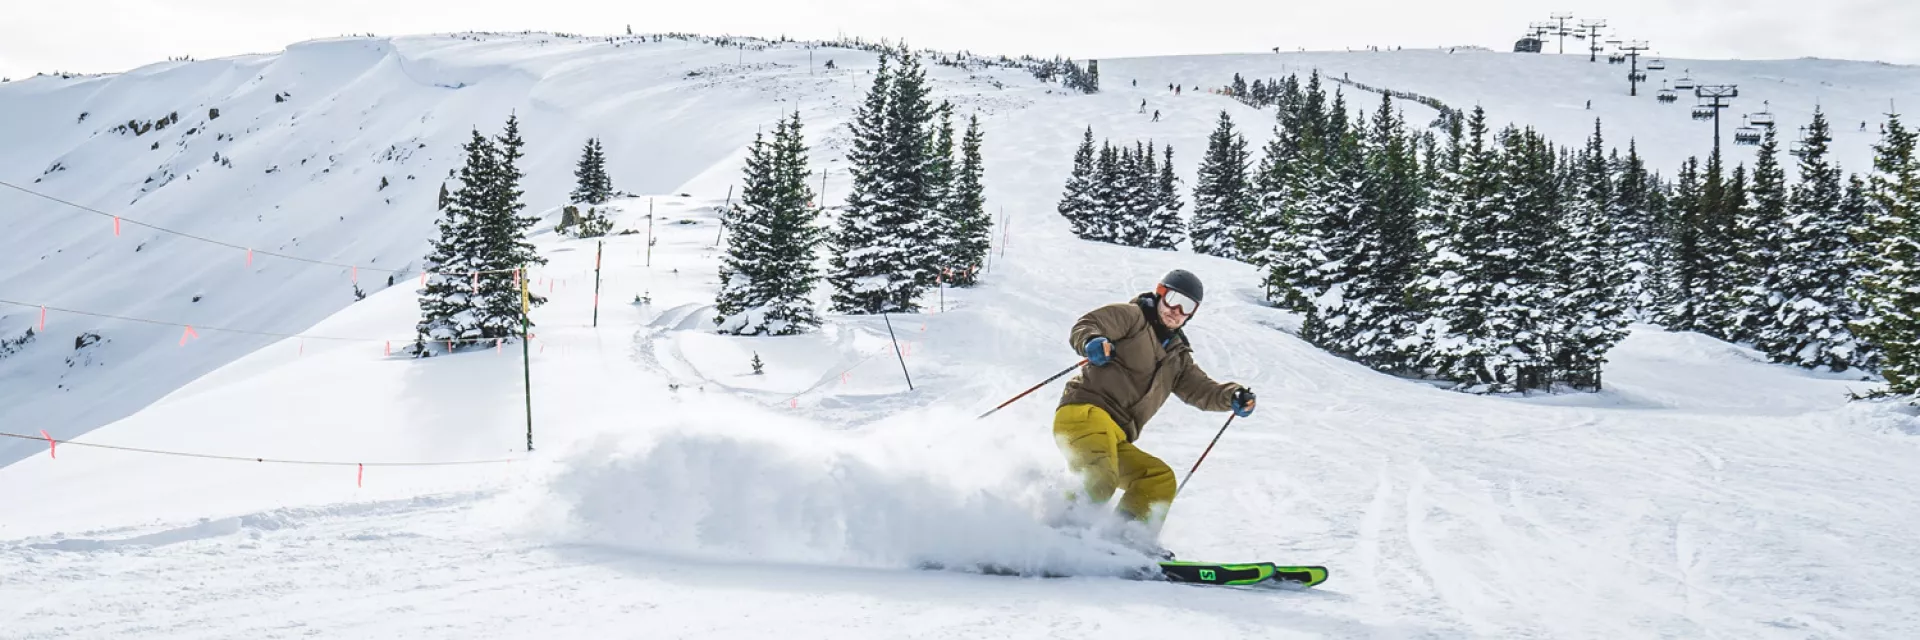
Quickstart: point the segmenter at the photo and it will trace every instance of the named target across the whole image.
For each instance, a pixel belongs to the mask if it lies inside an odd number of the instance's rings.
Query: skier
[[[1166,275],[1152,292],[1142,293],[1130,301],[1102,306],[1082,316],[1071,329],[1070,344],[1087,359],[1088,365],[1066,384],[1053,426],[1055,438],[1072,471],[1082,478],[1085,499],[1104,504],[1117,489],[1124,492],[1118,507],[1125,516],[1146,526],[1149,552],[1169,559],[1172,555],[1154,542],[1177,488],[1174,473],[1165,462],[1133,445],[1142,429],[1172,394],[1203,411],[1231,411],[1238,417],[1250,416],[1256,406],[1254,392],[1241,384],[1214,382],[1193,360],[1191,345],[1181,329],[1197,311],[1204,293],[1200,280],[1187,270],[1174,270]]]
[[[1147,100],[1143,99],[1139,109],[1139,113],[1145,113],[1147,106]]]
[[[1151,122],[1158,122],[1160,119],[1160,111],[1156,109],[1153,113]]]

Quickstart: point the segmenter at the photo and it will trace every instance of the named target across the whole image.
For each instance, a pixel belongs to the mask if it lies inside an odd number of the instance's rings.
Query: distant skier
[[[1156,109],[1152,115],[1152,122],[1158,122],[1160,119],[1160,111]]]
[[[1117,489],[1124,492],[1118,507],[1123,514],[1146,525],[1148,534],[1155,537],[1177,490],[1175,475],[1165,462],[1133,445],[1145,424],[1152,419],[1171,394],[1204,411],[1233,411],[1236,416],[1250,416],[1256,405],[1254,392],[1240,384],[1215,382],[1193,361],[1192,348],[1181,327],[1196,313],[1203,296],[1203,285],[1193,273],[1176,269],[1165,276],[1152,292],[1140,294],[1131,301],[1102,306],[1082,316],[1071,329],[1070,344],[1089,361],[1066,385],[1052,429],[1071,470],[1082,477],[1085,499],[1104,504]],[[1156,547],[1148,551],[1171,557],[1149,540]]]
[[[1145,113],[1147,106],[1147,100],[1143,98],[1142,102],[1139,109],[1139,113]]]

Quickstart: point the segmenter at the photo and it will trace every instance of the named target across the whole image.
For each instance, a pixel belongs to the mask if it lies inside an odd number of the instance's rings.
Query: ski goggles
[[[1190,316],[1197,311],[1199,303],[1188,296],[1176,290],[1171,289],[1164,285],[1158,285],[1156,293],[1162,305],[1171,307],[1182,316]]]

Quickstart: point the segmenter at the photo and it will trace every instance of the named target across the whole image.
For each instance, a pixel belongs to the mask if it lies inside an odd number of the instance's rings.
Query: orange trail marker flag
[[[184,347],[190,338],[198,338],[197,332],[195,332],[191,325],[186,325],[180,340],[180,346]]]
[[[50,458],[57,459],[57,442],[48,434],[46,430],[42,429],[40,431],[42,435],[49,443],[49,452]]]

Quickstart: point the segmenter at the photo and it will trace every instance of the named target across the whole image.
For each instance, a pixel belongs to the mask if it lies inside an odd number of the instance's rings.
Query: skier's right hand
[[[1088,362],[1096,366],[1104,366],[1111,362],[1112,356],[1112,345],[1105,337],[1096,337],[1088,341],[1083,351],[1087,358]]]

